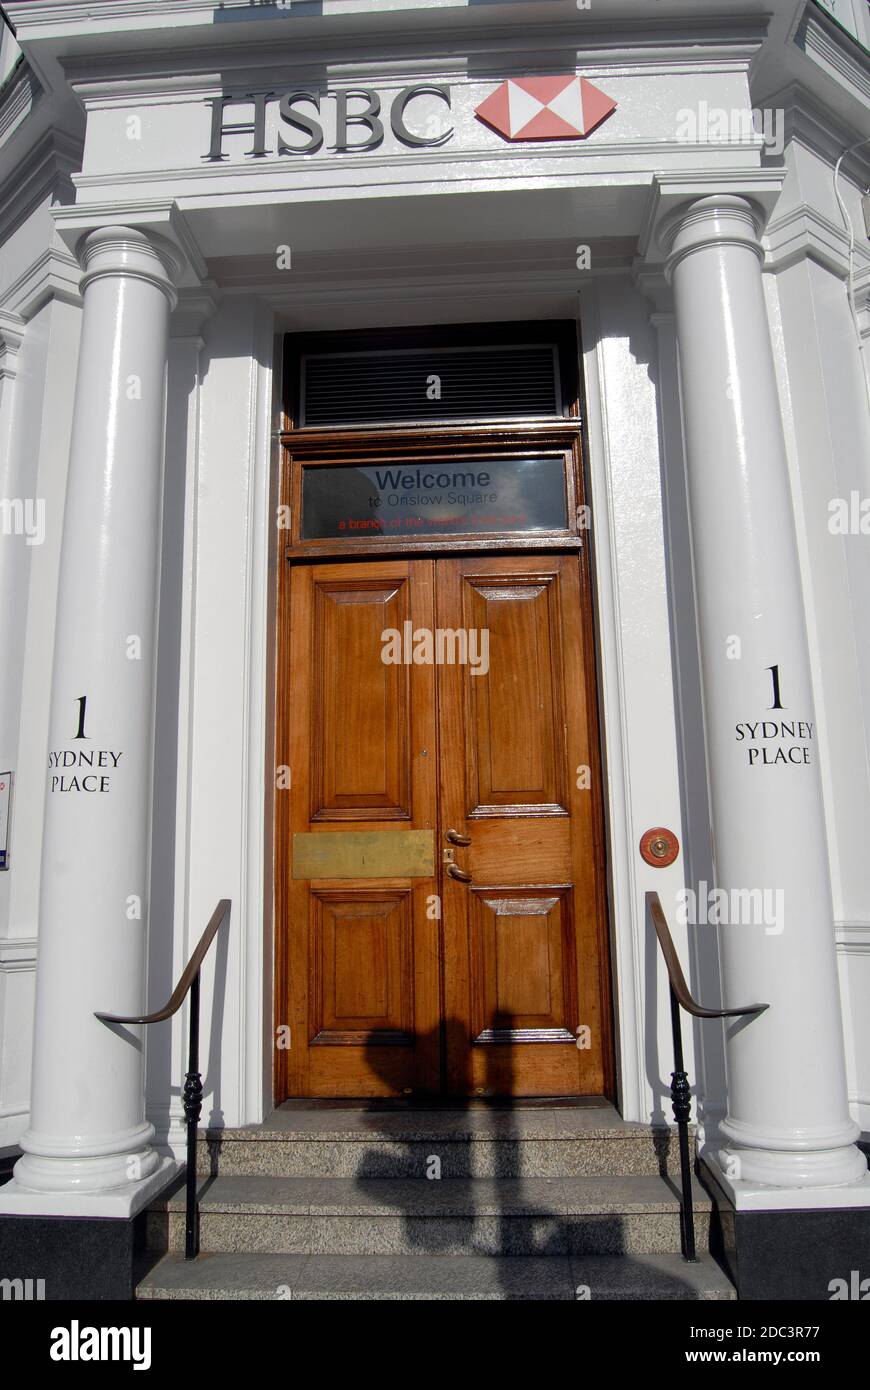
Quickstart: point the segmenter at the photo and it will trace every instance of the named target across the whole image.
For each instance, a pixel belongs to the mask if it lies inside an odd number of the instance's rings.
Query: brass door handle
[[[468,883],[472,883],[472,876],[451,863],[446,866],[447,874],[451,877],[461,882]]]
[[[451,844],[461,846],[469,846],[472,840],[467,836],[461,834],[453,829],[447,829],[445,836],[446,840]]]

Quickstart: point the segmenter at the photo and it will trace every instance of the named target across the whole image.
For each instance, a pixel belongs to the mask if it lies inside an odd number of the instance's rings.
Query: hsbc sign
[[[387,121],[397,143],[412,150],[446,145],[453,137],[451,89],[448,85],[423,83],[406,86],[386,101],[376,90],[366,87],[343,88],[327,94],[301,89],[234,96],[225,94],[211,100],[211,134],[207,160],[217,162],[230,158],[224,147],[228,136],[250,136],[252,146],[243,152],[247,158],[261,158],[271,155],[313,155],[325,148],[332,152],[353,153],[375,150],[384,142]],[[509,142],[582,140],[616,109],[616,102],[586,79],[572,74],[549,77],[510,78],[500,84],[473,110],[476,118]],[[335,139],[327,143],[324,100],[335,104],[327,122]],[[277,103],[277,121],[268,122],[269,109]],[[420,130],[420,112],[429,114]]]
[[[589,81],[574,74],[561,76],[507,79],[476,108],[475,116],[510,141],[574,140],[585,137],[615,111],[617,103]]]
[[[324,126],[321,117],[322,94],[314,91],[290,90],[280,96],[272,91],[237,97],[224,95],[212,100],[211,142],[207,159],[215,161],[227,159],[223,149],[224,136],[234,134],[251,134],[254,145],[245,153],[250,157],[263,157],[270,153],[285,155],[317,153],[324,145]],[[383,142],[386,116],[380,95],[369,87],[338,89],[327,97],[335,102],[335,143],[328,147],[336,152],[357,152],[375,149]],[[450,88],[444,85],[418,84],[401,89],[392,99],[389,110],[389,120],[393,134],[400,143],[412,148],[441,146],[453,137],[452,126],[433,135],[419,134],[407,125],[406,115],[412,103],[423,95],[438,98],[449,111],[451,103]],[[267,148],[267,107],[278,101],[278,130],[276,146],[272,151]],[[252,119],[227,121],[226,110],[235,104],[254,109]]]

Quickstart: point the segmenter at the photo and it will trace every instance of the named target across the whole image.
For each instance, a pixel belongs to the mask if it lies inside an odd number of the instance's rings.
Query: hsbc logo
[[[612,114],[617,105],[615,101],[585,78],[570,74],[559,76],[543,76],[507,79],[477,107],[475,113],[478,119],[509,141],[537,141],[574,140],[584,138]]]
[[[388,131],[397,145],[412,150],[441,147],[455,136],[451,118],[452,94],[448,84],[416,83],[384,96],[372,88],[362,86],[326,91],[294,89],[233,95],[226,93],[211,99],[211,132],[206,161],[221,162],[231,157],[225,145],[234,137],[244,137],[249,146],[234,144],[235,155],[257,160],[270,156],[309,156],[328,151],[349,155],[376,150],[383,144]],[[618,103],[588,80],[573,73],[559,76],[538,76],[506,79],[474,109],[475,117],[508,141],[551,141],[583,139],[612,114]]]

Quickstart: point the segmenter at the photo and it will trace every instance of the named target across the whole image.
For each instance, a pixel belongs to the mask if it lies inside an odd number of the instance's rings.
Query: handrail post
[[[172,1017],[190,994],[188,1070],[183,1089],[183,1107],[187,1126],[186,1217],[185,1258],[195,1258],[199,1250],[199,1232],[196,1165],[198,1127],[202,1106],[203,1087],[199,1066],[200,981],[202,963],[220,927],[227,921],[231,906],[230,899],[220,899],[171,996],[162,1009],[146,1015],[128,1016],[99,1011],[94,1016],[105,1024],[145,1025],[163,1021]]]
[[[200,973],[197,969],[190,988],[189,1041],[188,1069],[183,1092],[184,1112],[187,1124],[186,1207],[185,1232],[185,1259],[196,1258],[199,1250],[199,1229],[197,1199],[197,1146],[198,1126],[201,1113],[203,1089],[199,1066],[199,1027]]]
[[[671,1097],[674,1116],[678,1130],[682,1194],[681,1221],[682,1252],[686,1262],[697,1262],[695,1240],[692,1180],[689,1149],[688,1124],[691,1112],[691,1091],[684,1065],[681,1028],[680,1007],[674,988],[670,985],[670,1001],[674,1054],[674,1069],[671,1082]]]
[[[682,1195],[681,1224],[683,1257],[689,1262],[696,1262],[694,1224],[688,1132],[688,1124],[691,1112],[691,1093],[683,1059],[680,1007],[685,1009],[691,1016],[706,1019],[742,1018],[760,1014],[770,1006],[762,1003],[727,1009],[708,1009],[697,1003],[688,989],[658,894],[649,890],[645,898],[668,973],[674,1053],[674,1070],[672,1074],[671,1094],[674,1116],[678,1126]]]

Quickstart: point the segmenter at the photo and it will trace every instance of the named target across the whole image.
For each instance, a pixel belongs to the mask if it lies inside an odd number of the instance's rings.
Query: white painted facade
[[[667,1121],[672,1060],[666,976],[644,913],[644,893],[659,892],[695,995],[711,1006],[750,1003],[782,982],[776,1049],[729,1043],[731,1082],[770,1118],[777,1096],[806,1094],[807,1128],[841,1132],[843,1154],[854,1154],[846,1109],[822,1114],[843,1065],[853,1130],[870,1131],[870,642],[870,535],[831,533],[831,500],[870,499],[870,247],[860,199],[870,183],[870,16],[861,0],[662,0],[652,22],[646,0],[325,0],[315,4],[138,0],[33,0],[7,4],[0,81],[0,498],[44,500],[44,536],[0,535],[0,771],[15,770],[9,871],[0,872],[0,1149],[28,1133],[34,976],[64,886],[45,813],[47,757],[60,735],[59,670],[92,635],[82,604],[58,603],[62,539],[74,524],[66,488],[70,449],[100,451],[109,425],[130,440],[130,466],[160,481],[159,445],[123,428],[96,395],[75,412],[96,437],[73,438],[84,240],[100,229],[119,226],[156,249],[177,296],[165,349],[168,384],[154,648],[153,797],[117,820],[118,843],[142,851],[144,920],[119,924],[143,959],[114,986],[91,942],[58,938],[64,961],[41,1012],[43,1070],[63,1089],[65,1052],[75,1052],[74,1000],[115,1013],[162,1004],[219,897],[233,901],[231,931],[206,968],[203,1007],[204,1123],[233,1125],[260,1120],[272,1107],[272,719],[276,464],[273,442],[283,332],[497,320],[578,319],[583,351],[598,628],[619,1106],[627,1119]],[[750,634],[761,589],[800,681],[820,782],[773,785],[757,801],[725,738],[735,703],[712,667],[733,597]],[[448,118],[454,134],[442,147],[409,149],[387,128],[378,150],[334,152],[334,100],[321,101],[327,141],[316,155],[278,154],[278,95],[289,90],[375,88],[386,114],[395,93],[414,83],[445,85],[452,100],[419,96],[406,117],[421,132]],[[577,70],[618,101],[617,111],[582,142],[510,144],[476,119],[473,110],[505,76]],[[714,878],[712,838],[721,882],[750,886],[755,851],[810,908],[787,958],[708,926],[677,926],[677,891]],[[159,1143],[180,1150],[185,1019],[147,1036],[147,1113]],[[730,1100],[722,1026],[705,1022],[690,1035],[687,1065],[712,1153]],[[251,134],[223,136],[224,161],[208,160],[213,98],[268,90],[265,156],[248,158]],[[750,719],[767,705],[750,683],[776,659],[752,639],[731,670]],[[660,824],[677,831],[683,853],[670,869],[649,868],[637,852],[642,832]],[[737,479],[756,480],[780,450],[775,486],[752,493],[752,524],[741,540]],[[152,694],[143,687],[128,706],[123,738],[148,748]],[[724,527],[745,557],[745,592],[711,562]],[[86,831],[76,824],[78,877],[102,892]],[[770,121],[771,148],[745,132],[750,107]],[[693,225],[705,246],[679,260]],[[135,331],[153,333],[144,300]],[[291,248],[291,268],[276,269],[279,247]],[[809,1044],[819,1075],[798,1061]]]

